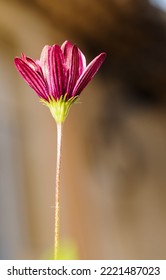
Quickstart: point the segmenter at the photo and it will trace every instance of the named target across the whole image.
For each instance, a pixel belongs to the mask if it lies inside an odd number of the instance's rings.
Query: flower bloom
[[[86,59],[84,55],[77,46],[72,44],[68,41],[65,41],[61,46],[57,45],[49,46],[44,47],[41,53],[40,59],[35,61],[28,57],[23,54],[22,53],[21,58],[16,57],[14,61],[17,69],[22,76],[32,89],[33,88],[43,103],[48,106],[56,122],[60,123],[64,121],[68,113],[68,111],[71,105],[79,96],[82,91],[90,81],[99,69],[105,58],[106,54],[102,53],[96,57],[86,66]]]

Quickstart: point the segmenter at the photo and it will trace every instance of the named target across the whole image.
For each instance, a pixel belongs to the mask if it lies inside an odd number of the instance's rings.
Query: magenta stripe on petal
[[[70,69],[71,67],[72,54],[73,48],[73,44],[72,44],[68,41],[66,41],[62,44],[61,49],[64,57],[64,61],[67,69]]]
[[[50,74],[50,84],[54,85],[54,92],[52,92],[52,94],[55,99],[59,99],[61,96],[61,95],[65,94],[66,88],[66,70],[64,66],[64,59],[61,48],[57,45],[55,45],[51,48],[50,52],[50,56],[48,60],[49,62],[49,66],[48,66]]]
[[[72,60],[73,52],[73,48],[76,47],[75,45],[71,44],[71,42],[69,41],[65,41],[62,45],[61,47],[64,57],[65,62],[67,69],[71,69]],[[77,46],[79,60],[79,75],[81,75],[86,66],[86,59],[84,55],[78,47]]]
[[[75,45],[71,44],[71,42],[69,41],[65,41],[62,45],[61,47],[64,57],[65,64],[67,69],[68,69],[68,76],[67,91],[67,95],[69,99],[72,95],[72,92],[75,85],[78,79],[83,72],[86,67],[86,61],[85,57],[78,47]]]
[[[36,92],[40,98],[45,98],[43,99],[48,100],[48,95],[45,82],[43,80],[40,75],[36,72],[27,64],[21,59],[19,58],[15,58],[15,64],[17,69],[22,76],[25,80]]]
[[[73,96],[79,95],[86,86],[90,81],[96,73],[102,64],[105,59],[106,55],[105,53],[101,53],[101,54],[92,60],[82,74],[78,80],[74,88],[72,95]]]
[[[28,64],[33,70],[41,74],[42,74],[40,66],[37,64],[36,63],[36,62],[29,57],[25,56],[22,52],[21,58],[24,62]]]
[[[50,72],[49,74],[48,64],[49,56],[49,55],[51,48],[50,46],[46,45],[43,49],[41,53],[40,59],[38,63],[42,69],[42,70],[45,80],[47,80],[48,83],[48,81]]]
[[[48,88],[49,96],[51,97],[56,90],[55,88],[55,84],[52,81],[52,68],[51,51],[52,47],[47,45],[43,48],[43,49],[41,53],[40,60],[40,65],[42,69],[43,74],[46,82],[48,86]]]
[[[74,44],[72,51],[71,63],[69,71],[69,78],[67,88],[67,94],[69,95],[69,99],[72,95],[72,92],[77,80],[78,80],[79,76],[79,54],[78,49]]]
[[[86,59],[84,55],[80,50],[81,49],[78,49],[79,55],[79,76],[82,74],[86,67]]]

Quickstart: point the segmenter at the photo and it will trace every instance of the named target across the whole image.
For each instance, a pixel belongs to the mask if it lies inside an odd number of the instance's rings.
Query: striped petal
[[[42,69],[43,74],[46,80],[48,81],[49,71],[48,72],[49,68],[48,69],[49,61],[49,57],[51,49],[51,47],[47,45],[43,48],[43,49],[41,53],[40,60],[41,61],[37,63],[41,65],[40,66]]]
[[[15,58],[15,64],[18,71],[22,76],[27,83],[28,83],[31,88],[33,88],[40,98],[42,98],[48,101],[48,97],[47,88],[45,83],[41,76],[31,67],[24,61],[23,60],[19,58]]]
[[[55,45],[51,47],[49,46],[45,46],[41,54],[40,63],[45,78],[48,84],[49,90],[49,95],[55,98],[55,100],[59,99],[61,95],[65,94],[66,88],[66,73],[64,65],[64,60],[62,52],[59,46]]]
[[[71,60],[72,56],[73,44],[72,44],[68,41],[66,41],[62,44],[61,49],[64,57],[64,61],[67,69],[70,69],[71,67]]]
[[[73,49],[75,46],[76,45],[72,45],[69,41],[65,41],[62,45],[61,47],[64,57],[65,62],[67,69],[71,69],[72,59],[73,53]],[[79,75],[81,75],[86,66],[86,59],[82,52],[81,52],[79,48],[77,48],[78,54],[79,67],[77,68],[79,68],[78,73],[79,71]]]
[[[22,52],[21,57],[21,59],[26,63],[35,71],[41,74],[41,69],[39,65],[33,60],[29,57],[25,56]]]
[[[67,89],[67,94],[69,98],[72,96],[72,92],[77,80],[78,80],[79,76],[79,57],[78,48],[75,46],[73,46],[71,59],[71,63],[69,71],[69,75]]]
[[[84,55],[81,51],[82,50],[78,49],[79,57],[79,75],[81,75],[85,69],[86,67],[86,59]]]
[[[61,48],[63,52],[66,68],[68,69],[68,75],[67,92],[67,96],[69,99],[72,95],[72,92],[75,85],[78,79],[82,73],[86,66],[86,62],[85,57],[76,45],[72,45],[69,41],[66,41],[61,47]]]
[[[72,96],[76,96],[79,95],[86,86],[88,84],[99,69],[103,62],[104,62],[106,55],[105,53],[101,53],[101,54],[92,60],[83,72],[82,74],[77,81],[75,86],[73,90]]]

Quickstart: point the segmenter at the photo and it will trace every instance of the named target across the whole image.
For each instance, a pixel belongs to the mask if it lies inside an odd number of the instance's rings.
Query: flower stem
[[[58,259],[59,241],[59,236],[60,218],[60,177],[61,159],[62,141],[62,123],[57,123],[57,158],[56,175],[56,181],[55,198],[55,231],[54,248],[54,258],[55,260]]]

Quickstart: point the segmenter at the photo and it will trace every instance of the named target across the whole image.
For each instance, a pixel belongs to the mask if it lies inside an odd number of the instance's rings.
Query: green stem
[[[57,158],[56,175],[56,181],[55,198],[55,231],[54,248],[54,258],[55,260],[58,259],[59,251],[59,236],[60,218],[60,177],[61,159],[62,141],[62,123],[57,123]]]

